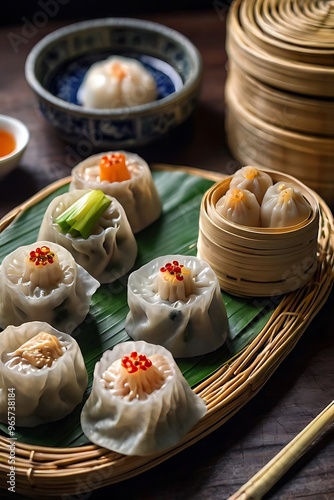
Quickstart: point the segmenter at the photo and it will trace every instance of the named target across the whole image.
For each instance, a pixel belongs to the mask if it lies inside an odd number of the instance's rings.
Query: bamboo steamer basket
[[[227,82],[225,90],[225,97],[227,106],[225,127],[230,150],[235,158],[243,165],[254,164],[262,168],[270,168],[276,170],[282,170],[299,179],[312,189],[316,191],[329,203],[334,203],[334,176],[333,172],[334,158],[334,142],[329,138],[300,134],[270,124],[248,112],[230,91],[229,83]]]
[[[216,209],[217,202],[228,190],[232,176],[225,179],[213,185],[204,195],[200,209],[198,247],[198,257],[207,261],[215,272],[221,287],[225,291],[235,295],[259,297],[267,296],[274,297],[293,291],[305,285],[312,277],[316,269],[319,220],[319,207],[317,199],[312,190],[290,175],[269,169],[262,169],[272,177],[274,183],[281,181],[291,184],[301,192],[310,207],[310,214],[308,218],[299,224],[282,228],[249,227],[234,223],[222,216]]]
[[[264,121],[281,128],[305,134],[315,135],[332,138],[334,137],[334,100],[326,100],[315,97],[288,93],[269,86],[254,78],[250,75],[242,71],[239,65],[234,63],[234,61],[230,61],[227,81],[229,86],[229,92],[233,94],[237,102],[242,103],[245,108],[250,114],[259,118]]]
[[[262,168],[269,168],[286,172],[299,179],[312,189],[316,191],[330,204],[334,203],[334,38],[334,2],[311,0],[234,0],[229,11],[227,22],[226,48],[228,57],[227,76],[225,88],[226,117],[225,126],[228,145],[233,155],[242,165],[255,164]]]
[[[329,182],[333,181],[334,147],[334,140],[327,137],[298,133],[285,128],[275,126],[251,113],[236,94],[228,80],[225,87],[225,99],[227,107],[226,119],[227,123],[226,128],[232,150],[235,156],[244,163],[252,161],[276,170],[281,169],[278,167],[288,165],[290,174],[302,180]],[[240,142],[240,137],[253,146],[244,151]],[[237,142],[234,135],[238,136]]]

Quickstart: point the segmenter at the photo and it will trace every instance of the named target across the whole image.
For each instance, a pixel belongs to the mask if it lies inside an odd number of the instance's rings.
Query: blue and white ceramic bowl
[[[141,20],[125,18],[107,18],[76,23],[52,32],[35,45],[26,60],[25,75],[28,83],[37,96],[42,113],[63,139],[72,144],[85,140],[95,149],[128,148],[149,143],[183,122],[191,115],[195,107],[200,87],[202,72],[201,56],[195,46],[184,36],[178,32],[160,24]],[[84,108],[78,99],[77,93],[85,74],[92,63],[112,55],[120,55],[139,59],[155,78],[158,90],[158,96],[156,100],[144,105],[106,110]]]

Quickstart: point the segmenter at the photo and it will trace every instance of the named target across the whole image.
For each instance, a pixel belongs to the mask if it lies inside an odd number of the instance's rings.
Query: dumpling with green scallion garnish
[[[72,254],[76,261],[101,283],[110,283],[124,275],[133,267],[137,254],[137,244],[124,209],[117,199],[104,193],[100,190],[76,189],[55,197],[48,207],[43,218],[39,233],[38,238],[52,241],[64,247]]]

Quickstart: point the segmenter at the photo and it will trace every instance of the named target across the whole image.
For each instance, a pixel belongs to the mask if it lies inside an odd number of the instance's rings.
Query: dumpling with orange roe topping
[[[170,351],[175,358],[202,355],[215,350],[222,346],[226,339],[228,331],[228,321],[225,307],[217,277],[207,262],[192,256],[174,255],[167,255],[158,257],[130,274],[128,281],[128,299],[129,311],[125,323],[125,329],[132,339],[139,340],[161,345]]]
[[[124,151],[107,151],[90,156],[79,163],[72,170],[72,179],[70,185],[70,191],[77,189],[95,189],[103,191],[106,195],[111,196],[117,199],[124,209],[133,233],[137,233],[145,228],[160,217],[162,209],[162,204],[149,166],[145,160],[137,154]]]
[[[16,326],[28,321],[44,321],[66,333],[71,333],[85,318],[89,310],[91,297],[101,284],[75,261],[71,253],[60,245],[47,241],[38,241],[33,244],[19,247],[4,258],[0,268],[0,326],[4,328],[11,324]]]
[[[129,341],[117,345],[111,350],[104,352],[101,359],[95,366],[92,390],[83,408],[81,415],[81,425],[84,433],[92,443],[122,454],[144,456],[159,452],[177,444],[206,413],[206,405],[204,400],[195,394],[182,374],[170,352],[163,347],[142,341],[135,342]]]

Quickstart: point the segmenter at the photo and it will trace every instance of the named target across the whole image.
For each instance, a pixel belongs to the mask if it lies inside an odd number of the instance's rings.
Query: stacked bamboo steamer
[[[231,6],[227,21],[226,47],[228,58],[228,67],[225,91],[227,140],[232,153],[242,165],[253,164],[263,168],[270,168],[286,172],[299,179],[316,191],[330,204],[334,203],[334,0],[235,0]]]
[[[310,206],[310,213],[308,218],[298,224],[286,227],[253,227],[237,224],[229,220],[220,214],[216,207],[218,200],[224,196],[229,188],[232,177],[227,177],[210,188],[203,197],[200,209],[198,242],[197,240],[198,257],[208,262],[216,274],[221,288],[225,291],[235,295],[247,297],[275,297],[295,290],[305,285],[313,276],[317,266],[318,235],[319,227],[319,203],[314,191],[298,180],[291,176],[282,172],[261,169],[270,175],[274,183],[281,182],[291,185],[301,193]]]

